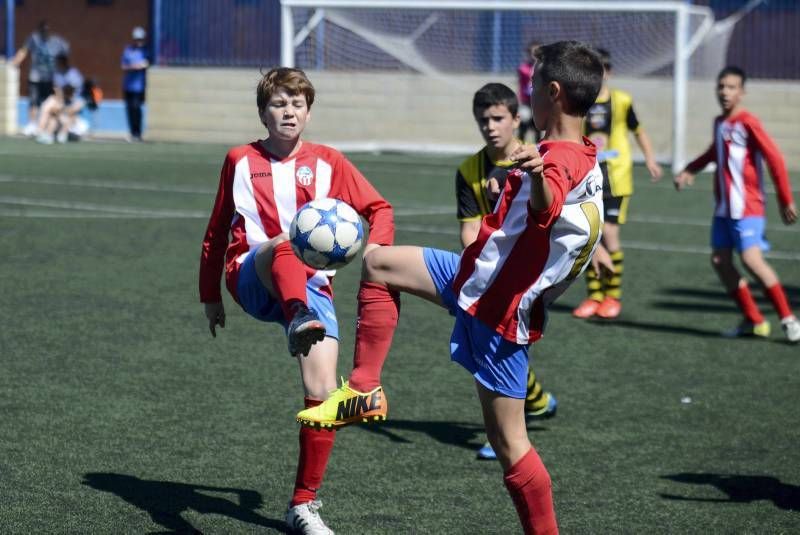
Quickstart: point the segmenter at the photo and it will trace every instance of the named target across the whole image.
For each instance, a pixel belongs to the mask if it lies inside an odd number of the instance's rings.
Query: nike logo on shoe
[[[370,394],[355,396],[339,402],[337,409],[336,420],[342,421],[357,417],[369,412],[376,411],[381,408],[382,400],[382,391],[378,390]]]

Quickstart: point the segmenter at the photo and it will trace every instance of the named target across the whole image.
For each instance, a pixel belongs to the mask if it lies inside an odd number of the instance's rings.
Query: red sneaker
[[[596,315],[604,319],[614,319],[618,317],[621,312],[621,302],[615,298],[606,296],[602,303],[597,307]]]
[[[601,304],[602,303],[593,299],[585,299],[578,307],[574,309],[572,313],[574,317],[582,319],[586,319],[594,316]]]

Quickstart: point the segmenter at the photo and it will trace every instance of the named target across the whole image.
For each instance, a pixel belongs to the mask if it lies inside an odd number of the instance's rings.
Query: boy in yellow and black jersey
[[[620,242],[620,226],[626,222],[629,199],[633,192],[633,164],[628,136],[632,132],[645,157],[645,164],[654,182],[659,180],[662,174],[661,168],[655,160],[650,140],[640,123],[634,110],[631,95],[623,91],[609,88],[608,81],[611,70],[610,54],[605,50],[597,49],[605,67],[604,83],[596,101],[587,114],[584,125],[584,133],[597,147],[598,157],[604,177],[604,221],[602,237],[602,244],[609,253],[614,264],[614,272],[600,273],[591,266],[586,270],[588,297],[573,312],[574,317],[587,318],[595,315],[607,319],[617,318],[621,311],[622,280],[624,255]]]
[[[462,246],[466,247],[476,240],[480,228],[481,218],[494,210],[495,203],[505,183],[507,171],[512,163],[508,158],[522,143],[514,134],[519,125],[518,100],[512,89],[500,83],[488,83],[476,92],[473,99],[473,114],[486,144],[478,152],[464,160],[456,172],[455,186],[457,203],[457,216],[461,225],[460,233]],[[551,393],[544,390],[529,366],[525,406],[527,420],[532,420],[552,417],[556,414],[557,400]],[[478,452],[478,459],[493,459],[497,457],[488,441]]]

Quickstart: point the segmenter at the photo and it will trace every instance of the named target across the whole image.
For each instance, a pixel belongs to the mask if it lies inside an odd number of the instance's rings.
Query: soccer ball
[[[329,270],[340,268],[350,262],[361,248],[364,231],[359,214],[345,202],[331,198],[323,198],[310,201],[301,207],[295,215],[290,225],[290,241],[294,252],[304,263],[316,269]]]

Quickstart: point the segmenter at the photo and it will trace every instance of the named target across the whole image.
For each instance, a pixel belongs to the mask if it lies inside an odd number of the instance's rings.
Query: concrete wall
[[[309,139],[347,148],[358,142],[387,143],[398,149],[420,147],[470,152],[482,143],[471,116],[471,99],[475,90],[488,81],[499,80],[515,87],[513,79],[468,75],[442,80],[405,73],[352,73],[308,72],[318,92],[307,134]],[[175,68],[152,68],[148,97],[150,126],[147,136],[153,140],[202,141],[236,144],[265,135],[257,117],[254,88],[259,78],[258,70]],[[800,170],[800,83],[752,81],[748,83],[747,107],[759,115],[784,152],[791,168]],[[657,154],[664,159],[669,159],[671,139],[672,85],[668,79],[616,79],[614,85],[633,94],[638,115],[651,137]],[[711,121],[718,112],[712,81],[691,82],[689,89],[688,139],[687,154],[691,156],[704,150],[711,141]]]
[[[3,60],[0,60],[0,135],[8,135],[16,133],[18,120],[17,109],[17,105],[19,89],[19,80],[18,69],[11,66]]]

